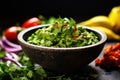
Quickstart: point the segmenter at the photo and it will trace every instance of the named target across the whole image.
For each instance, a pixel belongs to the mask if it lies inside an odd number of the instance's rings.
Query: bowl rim
[[[107,35],[103,32],[99,30],[86,26],[83,26],[86,28],[92,30],[97,33],[100,34],[101,38],[102,39],[98,42],[92,45],[90,45],[79,47],[70,47],[64,48],[58,47],[60,48],[51,47],[43,46],[31,44],[27,42],[23,39],[24,34],[27,33],[27,32],[32,30],[33,29],[41,28],[42,27],[48,26],[51,24],[41,24],[43,25],[39,25],[32,27],[28,28],[24,30],[19,33],[17,39],[18,37],[18,42],[19,42],[25,45],[30,46],[33,48],[39,49],[40,48],[44,49],[57,50],[72,50],[77,49],[75,50],[80,49],[82,49],[96,46],[106,42],[107,40]]]

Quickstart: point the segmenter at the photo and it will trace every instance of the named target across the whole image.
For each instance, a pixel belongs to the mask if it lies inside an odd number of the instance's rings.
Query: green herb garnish
[[[76,26],[76,22],[71,18],[70,19],[66,18],[62,19],[63,18],[59,18],[55,20],[54,19],[50,26],[46,28],[47,27],[45,27],[41,29],[39,29],[32,34],[32,35],[28,37],[27,41],[32,44],[44,46],[53,47],[78,47],[90,45],[97,43],[99,41],[97,35],[96,37],[95,33],[92,32],[85,29],[84,27],[80,26]]]

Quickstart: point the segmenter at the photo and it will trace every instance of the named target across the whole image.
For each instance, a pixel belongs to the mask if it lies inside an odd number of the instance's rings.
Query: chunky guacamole
[[[96,34],[92,32],[87,30],[87,29],[81,26],[77,26],[75,20],[74,21],[71,17],[70,19],[66,18],[59,18],[53,22],[49,27],[44,27],[40,29],[39,29],[32,34],[32,35],[28,37],[27,42],[31,43],[32,44],[43,46],[52,47],[64,47],[62,48],[71,47],[78,47],[90,45],[97,43],[99,40],[99,38],[95,35]]]

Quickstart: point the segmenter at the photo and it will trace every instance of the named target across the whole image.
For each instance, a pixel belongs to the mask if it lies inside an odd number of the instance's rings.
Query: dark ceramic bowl
[[[38,29],[43,27],[47,27],[49,25],[47,24],[45,25],[40,25],[24,30],[23,31],[19,33],[18,38],[19,43],[22,47],[24,52],[30,57],[30,59],[36,63],[40,64],[43,68],[54,72],[63,73],[70,73],[78,71],[82,68],[84,67],[94,60],[101,52],[107,39],[106,35],[102,32],[95,29],[88,27],[84,27],[88,30],[92,31],[98,36],[100,41],[97,43],[96,44],[82,47],[63,48],[59,48],[47,47],[39,46],[31,44],[27,42],[26,41],[26,40],[28,37],[29,36]]]

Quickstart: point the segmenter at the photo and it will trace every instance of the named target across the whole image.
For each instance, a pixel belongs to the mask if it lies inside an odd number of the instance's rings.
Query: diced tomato
[[[24,28],[29,28],[40,24],[40,19],[36,17],[33,17],[29,19],[24,22],[21,27]]]
[[[17,37],[18,33],[22,30],[22,28],[18,26],[14,26],[10,27],[6,29],[4,34],[7,39],[11,41],[17,41]]]

